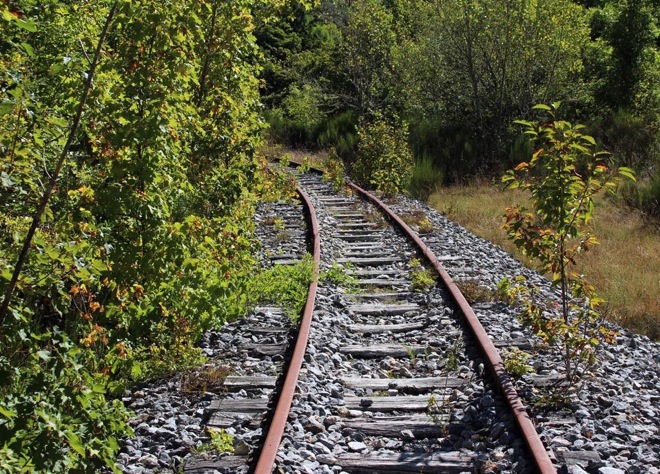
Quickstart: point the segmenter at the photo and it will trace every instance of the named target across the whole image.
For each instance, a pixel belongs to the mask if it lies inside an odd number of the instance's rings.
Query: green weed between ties
[[[435,276],[433,271],[424,268],[419,260],[414,258],[409,261],[411,269],[409,273],[409,277],[411,280],[411,285],[414,290],[420,292],[426,291],[436,284]]]
[[[301,261],[293,265],[277,265],[256,275],[251,284],[251,291],[248,296],[250,306],[255,306],[259,304],[271,304],[280,305],[285,313],[294,323],[298,322],[301,313],[307,299],[309,285],[313,277],[313,258],[308,253]]]
[[[205,452],[228,453],[232,453],[234,449],[233,445],[234,437],[223,429],[206,429],[210,439],[208,442],[203,443],[194,450],[199,453]]]

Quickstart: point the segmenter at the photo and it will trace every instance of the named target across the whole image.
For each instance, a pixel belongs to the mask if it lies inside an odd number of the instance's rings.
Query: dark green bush
[[[475,175],[479,169],[480,165],[479,161],[480,151],[474,140],[473,133],[463,125],[447,125],[439,118],[430,118],[411,122],[409,143],[415,157],[429,157],[436,169],[444,170],[444,179],[450,182],[454,182],[462,178]]]
[[[421,158],[415,159],[414,165],[408,186],[408,190],[411,195],[417,199],[424,200],[428,199],[435,189],[442,184],[443,178],[443,172],[435,167],[431,158],[423,155]]]
[[[115,472],[120,472],[115,466],[115,457],[119,448],[119,438],[131,432],[127,424],[128,411],[120,401],[106,398],[106,393],[113,391],[112,383],[107,375],[102,374],[92,350],[80,347],[59,331],[38,335],[21,333],[22,343],[18,349],[25,354],[20,365],[4,355],[0,356],[0,453],[4,472],[50,472],[54,473],[95,472],[103,466],[111,466]]]
[[[341,113],[335,116],[329,117],[319,123],[315,131],[315,137],[316,143],[322,147],[333,147],[338,155],[342,157],[347,158],[351,156],[355,148],[357,141],[356,127],[357,123],[357,118],[355,113],[349,110]]]
[[[619,188],[619,198],[626,204],[641,211],[655,219],[660,219],[660,172],[656,171],[655,175],[650,179],[646,181],[632,182],[627,183]]]
[[[352,111],[347,111],[331,116],[319,115],[313,120],[296,120],[282,108],[275,108],[264,111],[264,118],[269,125],[269,134],[272,142],[280,143],[291,146],[304,146],[311,149],[320,148],[334,148],[339,156],[346,158],[351,157],[357,142],[356,128],[357,120],[356,114]]]

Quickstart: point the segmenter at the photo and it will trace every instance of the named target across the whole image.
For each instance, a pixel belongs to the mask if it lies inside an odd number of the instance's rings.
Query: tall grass
[[[577,271],[585,275],[586,279],[595,286],[600,296],[609,301],[604,315],[609,319],[632,331],[647,335],[655,340],[660,340],[660,276],[657,271],[660,266],[660,232],[657,226],[650,224],[647,216],[626,206],[614,203],[611,199],[600,197],[596,201],[595,217],[593,223],[595,234],[602,243],[579,257]],[[501,246],[533,269],[534,264],[520,255],[501,229],[502,215],[505,208],[518,203],[525,204],[526,196],[518,191],[503,191],[493,184],[486,182],[478,182],[470,185],[439,188],[429,199],[430,204],[451,219],[465,227],[477,235]]]
[[[660,221],[660,171],[656,171],[655,175],[649,179],[637,182],[628,183],[620,189],[619,196],[622,201],[629,206],[641,210],[657,222]]]

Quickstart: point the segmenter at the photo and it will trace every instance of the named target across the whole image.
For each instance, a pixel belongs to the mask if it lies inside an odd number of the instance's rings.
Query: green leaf
[[[8,21],[15,21],[16,19],[16,17],[10,12],[8,8],[5,7],[3,10],[3,19],[7,20]]]
[[[12,102],[7,101],[3,101],[0,105],[0,115],[4,115],[12,112],[14,105]]]
[[[549,111],[553,110],[548,106],[544,104],[538,104],[532,107],[532,108],[536,110],[544,110]]]
[[[636,181],[635,172],[631,169],[627,167],[619,167],[618,171],[620,175],[633,181]]]
[[[596,145],[596,142],[594,138],[590,136],[584,134],[583,139],[593,145]]]
[[[37,351],[37,356],[46,362],[47,362],[52,358],[50,352],[46,350],[40,350],[42,351]]]
[[[32,58],[35,56],[34,51],[34,50],[30,44],[23,42],[22,41],[21,45],[24,50],[28,56]]]
[[[7,418],[10,419],[15,418],[17,415],[17,413],[11,410],[5,408],[0,405],[0,414],[1,414]]]
[[[131,368],[131,375],[133,378],[137,378],[142,374],[142,370],[139,364],[138,363],[134,363]]]
[[[56,117],[50,117],[46,118],[46,122],[47,122],[60,127],[67,127],[68,125],[68,120],[62,118]]]
[[[60,62],[56,62],[58,63],[53,64],[49,67],[48,72],[50,75],[54,75],[59,73],[64,69],[64,65]]]
[[[85,449],[79,437],[74,433],[69,433],[68,438],[69,444],[73,450],[77,452],[80,456],[85,457]]]
[[[6,172],[2,171],[0,175],[1,182],[3,187],[8,188],[12,187],[15,183],[14,182],[9,176]]]
[[[36,32],[37,28],[35,22],[29,19],[25,20],[21,19],[15,19],[16,22],[19,27],[27,31],[32,32]]]

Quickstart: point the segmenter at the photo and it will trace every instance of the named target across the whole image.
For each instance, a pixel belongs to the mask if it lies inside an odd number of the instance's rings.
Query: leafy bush
[[[0,464],[7,468],[13,465],[17,472],[47,472],[62,473],[95,471],[104,465],[115,466],[115,457],[119,448],[119,438],[131,432],[127,424],[128,412],[119,400],[106,399],[106,392],[113,390],[113,383],[96,362],[96,358],[90,349],[82,349],[59,331],[37,335],[21,332],[23,360],[20,365],[6,356],[0,356],[0,447]],[[114,472],[121,472],[115,467]]]
[[[413,163],[412,155],[407,143],[408,128],[406,124],[396,125],[390,123],[381,117],[377,117],[372,122],[363,124],[358,128],[358,143],[355,161],[353,165],[353,174],[358,182],[386,195],[391,196],[401,192],[408,183]]]
[[[45,472],[96,472],[102,464],[113,465],[119,436],[129,433],[125,410],[111,398],[133,379],[153,376],[199,363],[201,356],[194,343],[203,330],[245,313],[254,260],[253,211],[259,195],[280,196],[279,182],[269,182],[255,160],[255,149],[260,143],[259,86],[254,59],[258,56],[250,10],[259,2],[160,2],[156,0],[69,2],[26,2],[20,12],[12,15],[9,4],[0,4],[0,71],[0,286],[3,296],[24,244],[29,251],[7,310],[0,315],[0,344],[4,350],[0,372],[0,464]],[[71,133],[68,154],[64,146],[82,96],[87,100],[76,134]],[[31,242],[26,236],[38,203],[43,199],[46,207]],[[61,159],[64,165],[50,195],[43,192]],[[101,42],[94,76],[86,51],[92,51]],[[272,2],[259,3],[261,15],[274,14]],[[106,41],[99,40],[105,23],[110,26]],[[80,78],[91,78],[89,90]]]
[[[286,104],[299,109],[296,113],[298,118],[292,117],[290,113],[281,107],[277,107],[264,111],[264,117],[268,125],[268,131],[271,141],[292,146],[299,146],[303,145],[310,148],[334,148],[339,156],[346,158],[352,157],[357,142],[356,127],[356,114],[352,111],[342,112],[336,115],[327,116],[318,109],[312,109],[309,101],[301,103],[295,102],[294,98],[287,97]]]
[[[434,168],[443,172],[443,179],[447,182],[454,183],[468,176],[473,176],[483,170],[484,163],[479,158],[483,156],[482,143],[475,140],[474,131],[464,124],[446,123],[446,118],[424,118],[417,120],[411,120],[409,142],[415,158],[429,159]]]
[[[334,116],[327,117],[318,124],[315,133],[315,140],[321,147],[333,147],[338,156],[345,158],[351,157],[354,152],[357,143],[356,126],[357,122],[356,115],[353,111],[346,111]]]
[[[342,160],[333,149],[332,152],[323,163],[323,180],[331,183],[336,191],[339,191],[344,184],[345,186],[345,168]]]

